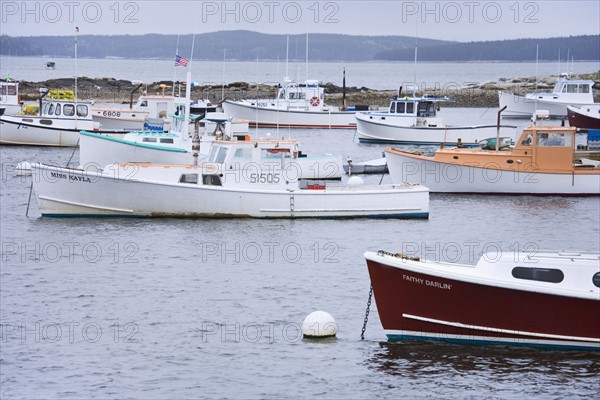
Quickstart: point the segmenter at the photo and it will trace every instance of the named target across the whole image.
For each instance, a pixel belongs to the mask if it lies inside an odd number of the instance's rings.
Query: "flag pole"
[[[174,98],[175,94],[175,86],[176,78],[177,64],[175,64],[174,69],[173,85],[172,90],[172,95]],[[180,36],[178,33],[177,37],[176,50],[176,57],[179,53],[179,40]]]

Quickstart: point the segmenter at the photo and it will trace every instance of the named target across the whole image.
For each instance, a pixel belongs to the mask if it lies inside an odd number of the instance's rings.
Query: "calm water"
[[[79,76],[98,78],[104,77],[129,80],[140,80],[147,83],[173,79],[175,71],[172,60],[78,59],[76,66],[74,59],[55,59],[56,69],[48,70],[44,67],[49,58],[2,56],[0,64],[0,76],[5,78],[8,73],[16,80],[41,81],[49,79],[74,77],[76,67]],[[367,62],[361,63],[309,62],[307,74],[305,62],[290,62],[288,66],[289,77],[299,81],[306,79],[317,79],[323,82],[331,82],[341,86],[342,82],[342,70],[346,68],[346,82],[348,86],[366,87],[376,89],[397,89],[399,85],[415,81],[415,68],[413,63],[397,62]],[[433,63],[419,62],[416,80],[420,86],[450,88],[469,83],[479,83],[487,81],[497,81],[503,77],[530,77],[555,75],[566,71],[565,61],[559,67],[558,63],[544,62],[537,65],[533,62],[513,63]],[[192,66],[194,81],[206,85],[219,85],[223,82],[228,83],[241,81],[274,84],[282,82],[286,69],[285,62],[195,61]],[[600,70],[600,62],[575,62],[572,71],[577,74],[594,72]],[[185,68],[178,68],[176,78],[185,81]]]
[[[430,220],[305,220],[41,219],[34,200],[26,217],[30,179],[13,176],[14,164],[26,160],[64,165],[73,154],[73,149],[12,147],[2,146],[1,221],[0,315],[1,321],[0,398],[316,398],[593,398],[600,392],[600,353],[559,351],[499,346],[482,347],[420,342],[388,343],[373,304],[364,342],[360,338],[370,281],[362,255],[364,251],[417,249],[431,258],[475,263],[484,249],[506,252],[537,249],[600,250],[600,200],[596,198],[473,196],[432,195]],[[384,146],[357,144],[352,130],[282,131],[278,134],[298,138],[308,153],[335,152],[359,161],[379,157]],[[333,314],[340,327],[336,340],[317,342],[301,339],[300,328],[304,317],[318,308]],[[488,122],[495,119],[495,110],[446,109],[448,119]],[[377,182],[381,177],[373,175],[366,180]]]

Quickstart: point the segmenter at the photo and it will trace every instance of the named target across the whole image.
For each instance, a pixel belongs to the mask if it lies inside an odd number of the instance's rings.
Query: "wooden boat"
[[[234,101],[230,100],[225,100],[222,105],[223,111],[227,114],[244,120],[248,120],[251,126],[266,127],[315,128],[355,128],[355,111],[343,111],[338,108],[325,104],[324,90],[316,80],[306,80],[304,84],[299,84],[286,78],[275,99],[258,99]]]
[[[0,80],[0,116],[5,115],[10,115],[15,114],[21,111],[22,105],[20,100],[19,89],[19,82],[15,81],[8,80]]]
[[[429,206],[428,188],[418,185],[407,184],[399,185],[329,184],[324,181],[299,179],[300,172],[293,158],[298,142],[285,140],[215,141],[211,149],[211,162],[195,165],[168,165],[136,163],[106,165],[100,172],[33,164],[33,187],[39,209],[43,216],[72,216],[209,217],[308,218],[384,217],[389,218],[427,218]],[[234,164],[226,164],[228,154],[234,154]]]
[[[582,129],[600,129],[600,104],[586,104],[588,105],[568,106],[567,109],[569,125]]]
[[[500,108],[507,107],[502,116],[506,118],[528,118],[538,110],[548,110],[551,118],[563,118],[567,116],[567,106],[572,105],[584,105],[594,103],[592,88],[595,82],[591,80],[571,80],[567,78],[558,79],[551,93],[544,92],[530,93],[525,96],[521,96],[506,92],[499,91],[499,102]]]
[[[460,126],[447,124],[443,118],[437,116],[438,103],[451,100],[447,98],[398,96],[391,99],[389,110],[384,112],[356,112],[357,135],[360,142],[373,143],[390,143],[416,145],[438,145],[442,143],[455,146],[459,144],[466,146],[477,146],[479,141],[496,135],[498,130],[497,125],[464,125]],[[499,129],[502,136],[509,136],[514,138],[516,134],[516,126],[501,125]]]
[[[101,169],[105,166],[117,162],[143,162],[148,163],[190,165],[194,162],[192,138],[183,130],[184,116],[173,116],[173,129],[169,132],[133,131],[120,138],[82,131],[80,138],[80,165],[87,170],[94,167]],[[206,124],[202,127],[198,127],[200,139],[199,161],[216,162],[231,166],[251,162],[251,159],[236,156],[235,151],[247,151],[254,144],[247,135],[239,135],[233,132],[231,118],[223,113],[208,113],[204,119],[198,121],[198,125]],[[300,151],[298,142],[290,140],[293,149],[290,153],[290,161],[299,168],[300,178],[311,179],[341,179],[343,172],[341,155],[326,154],[317,156],[306,156]],[[219,139],[218,144],[222,150],[211,152],[215,139]],[[271,140],[278,141],[269,137],[263,141]]]
[[[574,195],[600,195],[600,169],[585,165],[577,166],[574,161],[576,128],[570,127],[545,126],[532,126],[524,129],[515,147],[502,150],[492,150],[457,148],[444,148],[437,150],[432,157],[390,148],[385,149],[389,171],[393,182],[417,182],[429,187],[432,192],[458,193],[501,194]]]
[[[476,266],[432,261],[379,251],[364,253],[382,326],[389,340],[422,339],[477,343],[496,343],[600,350],[600,256],[596,254],[561,252],[539,252],[534,255],[507,253],[491,256],[483,255]]]
[[[28,145],[72,147],[78,145],[79,139],[79,131],[84,130],[93,131],[100,134],[109,134],[115,136],[123,136],[128,131],[122,130],[100,129],[99,125],[93,122],[91,114],[91,103],[72,100],[43,100],[39,115],[0,115],[0,144]]]

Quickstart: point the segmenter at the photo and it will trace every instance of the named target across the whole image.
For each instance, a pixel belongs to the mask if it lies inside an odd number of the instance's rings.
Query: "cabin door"
[[[573,165],[574,143],[574,135],[569,132],[545,132],[541,131],[536,134],[536,140],[533,160],[536,170],[541,171],[568,172],[572,171]]]

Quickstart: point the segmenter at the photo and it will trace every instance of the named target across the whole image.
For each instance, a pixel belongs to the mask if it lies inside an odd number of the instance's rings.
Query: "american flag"
[[[178,55],[176,55],[175,58],[175,66],[182,66],[184,67],[188,65],[189,60],[185,58]]]

